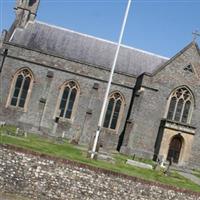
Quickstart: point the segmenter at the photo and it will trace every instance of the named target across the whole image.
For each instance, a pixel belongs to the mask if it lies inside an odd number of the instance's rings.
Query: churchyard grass
[[[0,138],[0,144],[8,144],[27,149],[37,152],[57,157],[75,161],[79,162],[96,167],[106,169],[113,171],[140,178],[146,180],[148,180],[185,189],[188,189],[192,191],[200,192],[200,187],[192,182],[181,176],[175,172],[171,172],[169,176],[165,176],[162,171],[157,171],[145,169],[140,168],[125,164],[126,160],[131,158],[130,156],[126,156],[118,153],[113,154],[116,161],[115,164],[99,160],[92,160],[86,156],[88,151],[82,150],[71,144],[66,140],[60,142],[56,141],[51,138],[45,138],[34,134],[30,134],[26,137],[22,137],[11,135],[5,134],[5,128],[0,128],[1,137]],[[149,164],[153,164],[153,161],[135,158],[139,160]],[[14,133],[15,129],[14,127],[9,127]]]
[[[193,175],[198,176],[196,177],[200,178],[200,169],[195,169],[193,173]]]

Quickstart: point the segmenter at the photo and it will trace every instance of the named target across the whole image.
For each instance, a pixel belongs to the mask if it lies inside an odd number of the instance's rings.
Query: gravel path
[[[25,199],[21,197],[9,194],[1,193],[0,191],[0,200],[27,200],[29,199]]]

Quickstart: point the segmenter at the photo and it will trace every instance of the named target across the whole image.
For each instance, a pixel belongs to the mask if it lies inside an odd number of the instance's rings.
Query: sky
[[[172,57],[192,41],[193,37],[192,34],[195,30],[200,31],[200,0],[148,0],[132,0],[132,2],[122,42],[123,44],[137,48],[167,57]],[[112,41],[117,42],[119,35],[128,0],[41,0],[37,16],[37,20],[87,34]],[[4,29],[8,29],[12,23],[15,17],[15,14],[13,8],[15,5],[15,0],[0,0],[0,33]],[[198,37],[197,42],[199,43],[200,39]]]

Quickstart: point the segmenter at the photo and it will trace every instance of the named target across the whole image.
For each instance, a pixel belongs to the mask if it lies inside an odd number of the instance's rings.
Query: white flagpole
[[[97,128],[95,137],[91,154],[91,159],[93,159],[96,152],[96,149],[100,133],[101,128],[103,124],[103,120],[105,115],[105,111],[108,97],[111,85],[112,79],[116,64],[122,39],[128,15],[130,6],[131,4],[131,0],[128,0],[128,2],[124,18],[118,42],[117,49],[115,53],[115,55],[111,70],[107,87],[103,103],[101,110],[100,116],[98,124],[98,128]]]

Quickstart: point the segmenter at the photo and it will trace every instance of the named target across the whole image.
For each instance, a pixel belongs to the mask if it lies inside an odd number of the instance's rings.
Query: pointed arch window
[[[14,77],[13,82],[11,85],[11,88],[8,103],[6,104],[10,104],[8,105],[21,108],[25,108],[24,109],[27,107],[27,103],[30,96],[33,80],[33,76],[29,69],[23,69],[16,73]]]
[[[183,87],[176,89],[171,95],[169,101],[170,102],[169,105],[168,110],[167,119],[185,123],[189,123],[191,118],[193,108],[194,100],[192,95],[190,91],[185,87]]]
[[[121,94],[117,92],[115,92],[110,96],[109,100],[105,117],[103,126],[106,128],[112,129],[115,130],[119,125],[119,119],[122,112],[123,107],[124,105],[124,101]]]
[[[75,81],[70,81],[66,83],[65,83],[61,89],[61,92],[59,106],[59,115],[61,118],[72,119],[77,102],[77,97],[79,92],[79,88]]]

